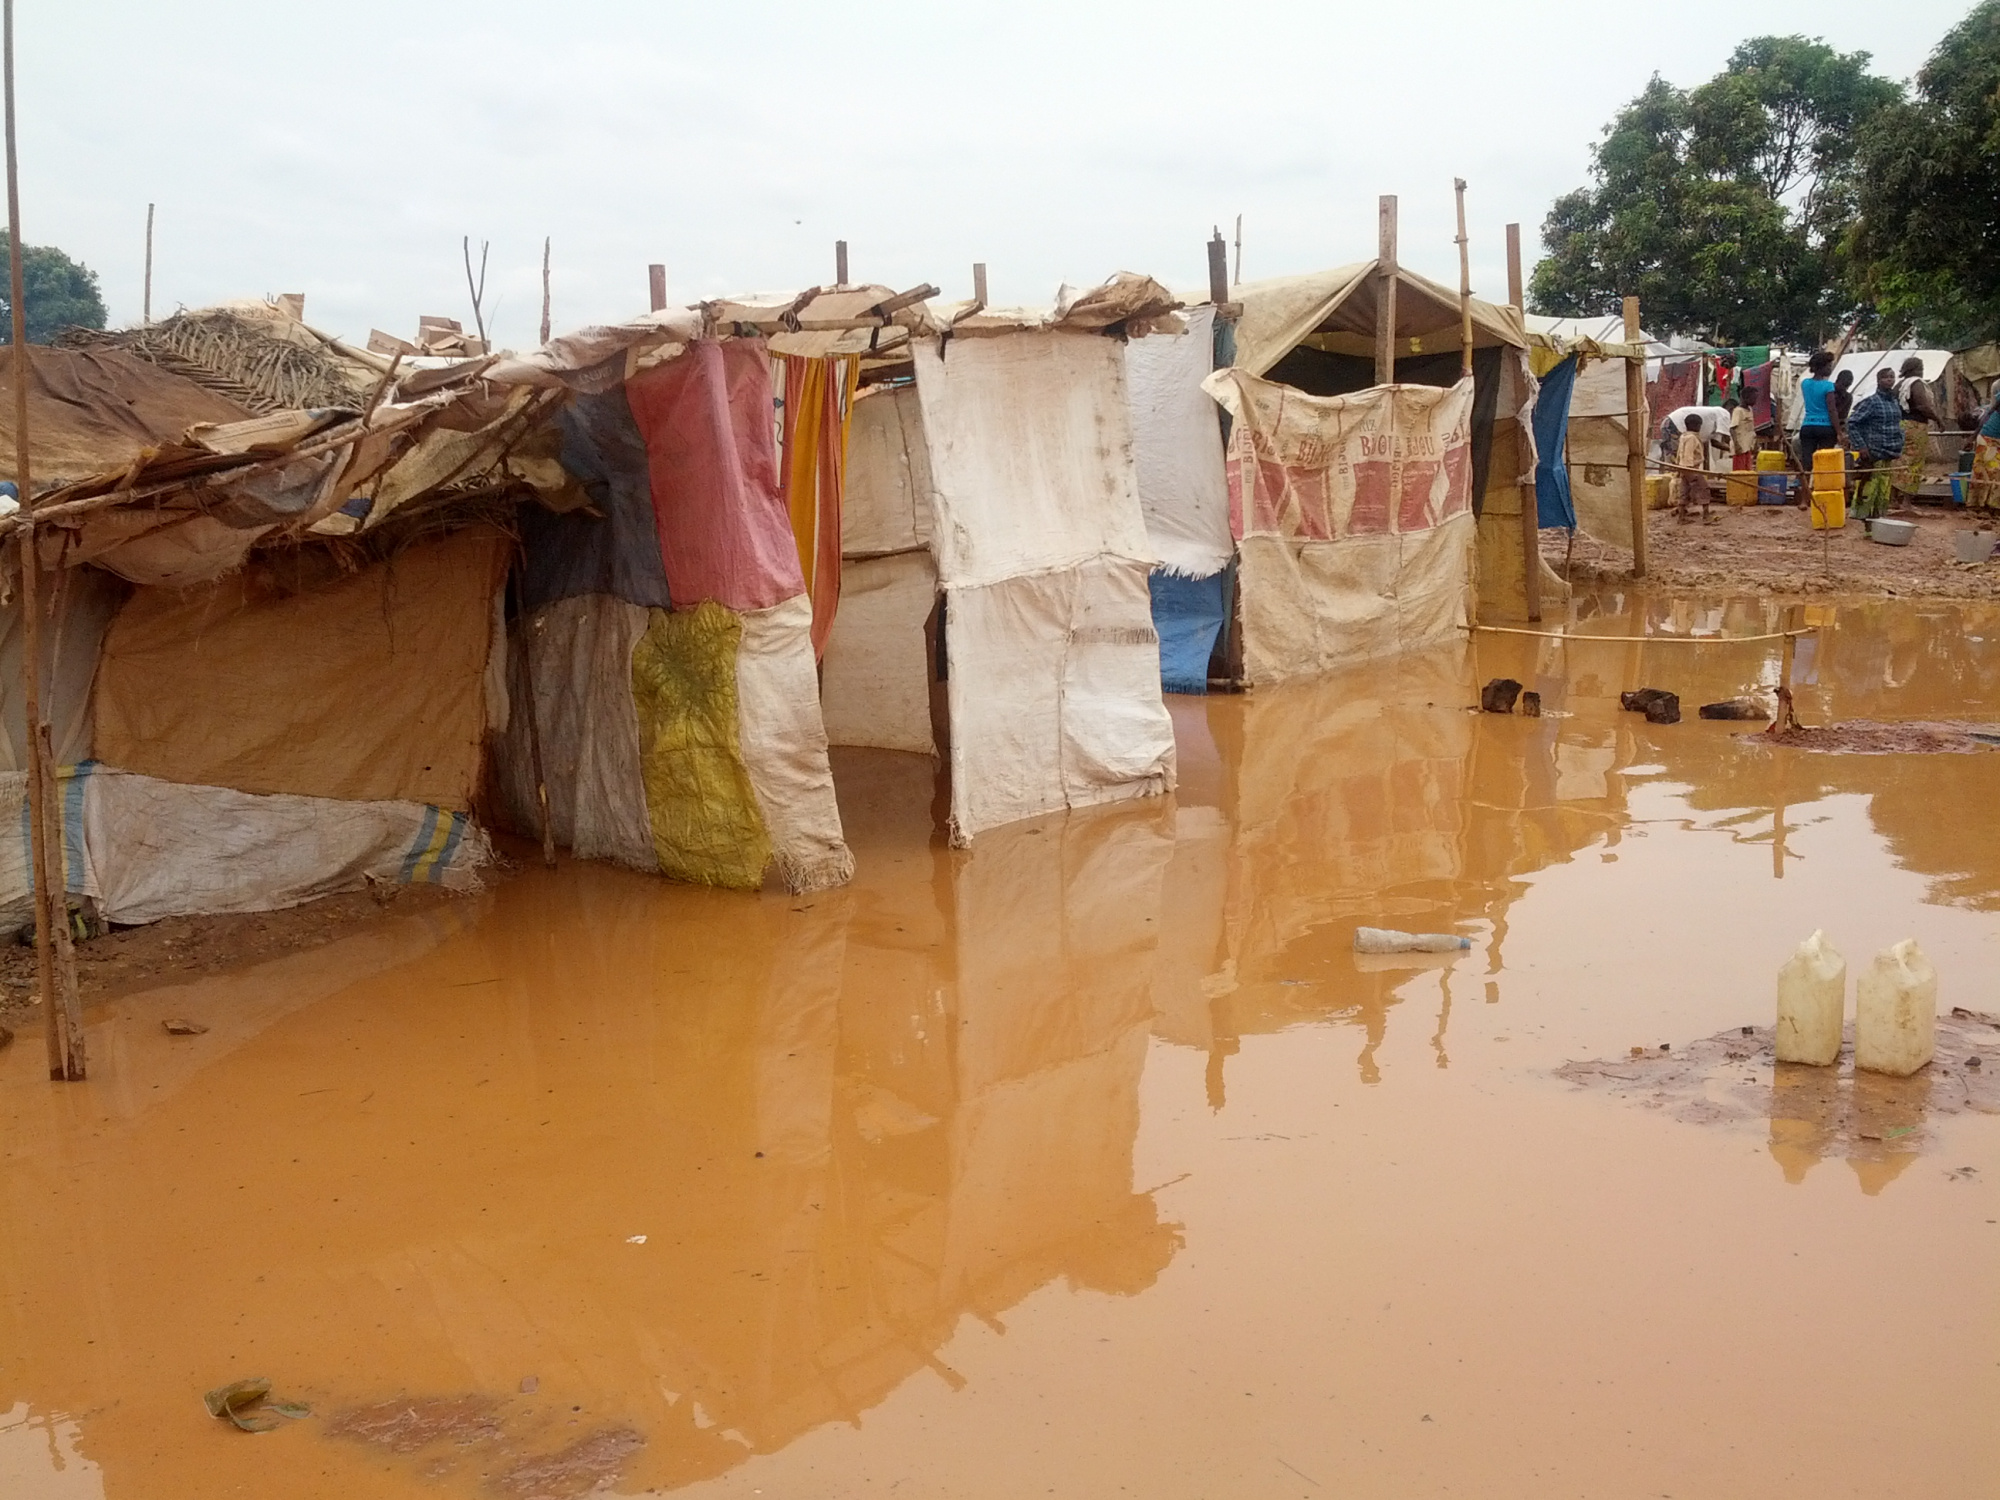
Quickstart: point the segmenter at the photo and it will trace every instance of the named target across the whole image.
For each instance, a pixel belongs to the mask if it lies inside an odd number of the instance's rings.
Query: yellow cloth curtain
[[[827,358],[785,357],[781,433],[785,498],[813,615],[811,633],[816,657],[822,655],[838,604],[840,579],[841,517],[846,452],[854,397],[858,385],[859,359],[846,356]]]

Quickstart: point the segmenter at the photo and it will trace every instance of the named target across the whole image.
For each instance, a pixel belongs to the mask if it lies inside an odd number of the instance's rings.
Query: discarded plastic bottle
[[[1845,1005],[1847,966],[1844,958],[1827,943],[1823,931],[1814,930],[1778,972],[1775,1053],[1778,1061],[1823,1066],[1836,1062],[1841,1048]]]
[[[1879,953],[1857,982],[1856,1067],[1897,1077],[1912,1075],[1931,1061],[1935,1047],[1937,991],[1936,972],[1914,939],[1906,939]]]
[[[1362,953],[1449,952],[1469,949],[1472,945],[1470,939],[1453,934],[1414,934],[1393,930],[1357,927],[1354,942],[1355,950]]]

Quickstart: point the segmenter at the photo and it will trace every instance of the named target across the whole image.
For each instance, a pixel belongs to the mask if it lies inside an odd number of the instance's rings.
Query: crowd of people
[[[1895,370],[1885,364],[1875,372],[1871,389],[1857,399],[1851,370],[1833,374],[1835,355],[1823,349],[1810,355],[1807,375],[1800,385],[1803,418],[1797,437],[1798,467],[1812,471],[1815,454],[1827,449],[1845,450],[1849,507],[1862,520],[1885,515],[1893,505],[1915,497],[1924,483],[1932,430],[1946,427],[1920,357],[1906,356]],[[1711,454],[1728,454],[1736,470],[1754,469],[1761,439],[1751,407],[1732,396],[1724,399],[1719,416],[1710,408],[1685,408],[1667,415],[1659,432],[1662,454],[1673,466],[1679,520],[1712,522]],[[1982,407],[1954,414],[1959,429],[1973,433],[1971,470],[1965,475],[1966,505],[1976,511],[2000,515],[2000,388]]]

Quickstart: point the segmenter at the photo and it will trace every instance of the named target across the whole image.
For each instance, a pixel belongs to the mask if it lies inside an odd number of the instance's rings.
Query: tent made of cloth
[[[1201,690],[1207,675],[1195,669],[1199,625],[1220,642],[1213,668],[1255,684],[1314,673],[1451,634],[1468,623],[1474,580],[1503,594],[1510,547],[1517,581],[1522,550],[1518,530],[1475,521],[1486,509],[1519,517],[1524,491],[1532,496],[1534,445],[1525,423],[1535,385],[1525,363],[1526,336],[1516,310],[1472,300],[1473,378],[1462,382],[1464,309],[1457,294],[1406,269],[1396,271],[1396,386],[1375,387],[1375,333],[1385,279],[1372,261],[1320,273],[1238,286],[1229,305],[1187,309],[1188,336],[1130,353],[1141,496],[1152,549],[1186,579],[1213,578],[1235,559],[1228,583],[1201,592],[1169,585],[1154,588],[1156,626],[1176,641],[1173,681],[1180,690]],[[1204,389],[1231,417],[1228,456],[1215,415],[1183,400],[1188,388]],[[1434,495],[1431,477],[1448,462],[1454,479]],[[1419,393],[1400,403],[1368,398],[1390,389]],[[1463,400],[1440,407],[1436,397],[1463,384]],[[1267,512],[1248,502],[1251,496],[1272,498]]]
[[[824,693],[829,730],[836,742],[949,755],[951,771],[950,836],[961,845],[994,826],[1061,809],[1160,793],[1174,786],[1173,732],[1161,698],[1159,641],[1151,619],[1147,577],[1154,561],[1136,487],[1124,341],[1142,327],[1180,329],[1170,295],[1148,278],[1122,274],[1094,290],[1063,290],[1053,311],[950,308],[932,314],[938,332],[915,334],[907,380],[862,393],[853,418],[852,468],[843,523],[843,605],[827,648]]]
[[[778,400],[769,342],[759,334],[709,336],[751,322],[695,308],[588,331],[494,368],[489,378],[569,393],[560,422],[560,466],[584,493],[585,507],[525,517],[519,615],[511,624],[510,673],[522,705],[500,745],[500,784],[512,823],[525,833],[541,827],[541,793],[535,774],[537,738],[553,836],[577,853],[704,884],[755,889],[771,866],[795,893],[845,883],[853,869],[835,804],[815,667],[812,606],[802,564],[815,557],[823,485],[787,504],[778,433],[802,440]],[[837,493],[844,448],[837,426],[812,462]],[[787,362],[832,360],[825,379],[849,379],[842,357],[794,353]]]

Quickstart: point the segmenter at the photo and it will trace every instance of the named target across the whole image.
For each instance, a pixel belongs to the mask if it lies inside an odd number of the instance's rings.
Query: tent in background
[[[1597,540],[1629,549],[1633,545],[1626,379],[1628,365],[1666,349],[1642,333],[1638,342],[1625,342],[1622,318],[1578,319],[1525,316],[1532,370],[1539,379],[1571,358],[1576,360],[1566,419],[1559,427],[1564,441],[1548,459],[1546,470],[1538,464],[1538,496],[1542,487],[1541,474],[1561,470],[1577,529]],[[1538,520],[1543,528],[1568,524],[1544,506]],[[1537,422],[1538,450],[1542,426]]]

